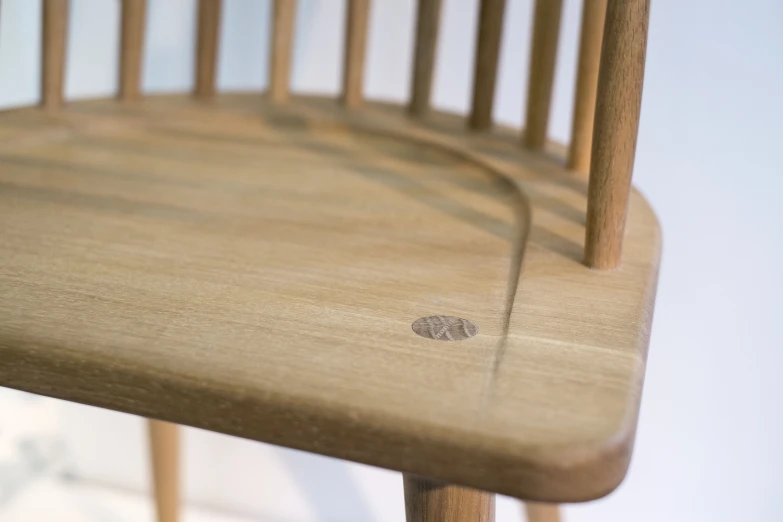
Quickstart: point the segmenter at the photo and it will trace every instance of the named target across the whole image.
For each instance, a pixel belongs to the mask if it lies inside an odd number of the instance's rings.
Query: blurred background
[[[565,508],[566,521],[783,521],[783,293],[783,170],[779,161],[783,137],[783,3],[778,0],[653,0],[641,124],[634,181],[658,213],[664,233],[664,252],[641,417],[633,461],[626,482],[608,499]],[[126,522],[153,521],[145,426],[140,418],[0,389],[0,521]],[[187,428],[184,434],[185,521],[398,522],[405,519],[399,474]],[[116,91],[119,2],[110,0],[72,0],[66,90],[69,99],[112,96]],[[337,94],[340,85],[345,0],[299,0],[292,83],[295,91]],[[149,0],[144,82],[147,92],[182,91],[192,86],[196,0]],[[373,0],[365,88],[367,97],[403,101],[409,92],[415,0]],[[218,84],[223,90],[261,90],[267,86],[270,0],[225,0]],[[31,104],[38,100],[41,0],[3,0],[0,9],[0,108]],[[478,0],[444,0],[433,101],[438,108],[465,113],[469,104]],[[508,0],[495,108],[496,120],[514,126],[522,124],[529,57],[532,0]],[[569,139],[582,0],[565,0],[550,134],[563,143]],[[517,500],[500,498],[497,522],[522,521],[523,513]]]

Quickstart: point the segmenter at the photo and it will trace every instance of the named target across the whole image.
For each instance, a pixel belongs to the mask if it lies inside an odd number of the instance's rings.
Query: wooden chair
[[[492,112],[505,0],[481,1],[472,107],[468,119],[431,110],[430,99],[441,1],[419,2],[411,95],[407,108],[364,101],[362,86],[370,1],[349,0],[342,94],[338,100],[292,94],[289,81],[295,1],[274,0],[270,87],[266,94],[217,95],[215,81],[221,1],[200,0],[194,95],[142,96],[140,83],[146,1],[123,0],[119,98],[63,103],[68,0],[44,0],[41,106],[7,111],[0,116],[0,385],[159,419],[149,423],[160,521],[177,519],[177,423],[402,471],[408,521],[493,520],[494,492],[528,500],[531,520],[555,520],[558,503],[591,500],[610,493],[624,478],[631,454],[643,380],[660,251],[659,227],[647,202],[630,186],[641,100],[649,0],[585,0],[572,142],[568,150],[546,140],[562,0],[538,0],[535,9],[525,132],[492,125]]]

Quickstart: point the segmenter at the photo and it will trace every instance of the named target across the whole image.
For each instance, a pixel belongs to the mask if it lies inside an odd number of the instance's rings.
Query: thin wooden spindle
[[[198,18],[195,95],[200,98],[209,98],[215,95],[216,89],[216,77],[220,22],[221,18],[222,0],[199,0],[198,9]]]
[[[526,502],[525,505],[527,518],[527,522],[561,522],[560,507],[556,504],[551,504],[531,502]]]
[[[606,10],[607,0],[584,0],[583,9],[579,60],[578,64],[576,90],[571,140],[568,159],[568,167],[584,174],[589,174],[593,127],[603,31]]]
[[[348,0],[343,78],[343,104],[347,107],[356,107],[361,104],[363,97],[363,86],[364,66],[370,4],[369,0]]]
[[[435,62],[435,55],[438,33],[442,0],[419,0],[417,20],[411,98],[409,105],[409,112],[414,115],[421,116],[429,110]]]
[[[42,98],[41,105],[48,110],[53,110],[61,107],[64,99],[64,84],[69,6],[69,0],[44,0],[43,7],[42,42],[42,79],[41,90]]]
[[[146,0],[122,0],[121,31],[120,64],[119,97],[124,101],[135,101],[141,96],[141,75],[144,44],[144,32],[146,16]]]
[[[528,148],[541,151],[546,143],[556,61],[562,6],[562,0],[537,0],[535,6],[529,80],[529,89],[527,101],[526,120],[523,144]]]
[[[585,254],[585,264],[592,268],[613,269],[620,265],[623,235],[633,168],[640,113],[650,4],[650,0],[608,0],[599,74],[589,182]]]
[[[153,485],[158,522],[178,522],[180,494],[179,471],[179,427],[175,424],[149,419],[148,424]]]
[[[499,57],[506,0],[481,0],[474,78],[472,108],[468,123],[470,128],[477,130],[488,129],[492,123],[492,114]]]
[[[495,516],[495,495],[490,493],[440,482],[406,474],[403,478],[407,522],[494,522]]]
[[[275,102],[286,102],[290,96],[290,67],[292,56],[292,51],[296,4],[295,0],[274,0],[272,33],[270,82],[269,95],[271,100]]]

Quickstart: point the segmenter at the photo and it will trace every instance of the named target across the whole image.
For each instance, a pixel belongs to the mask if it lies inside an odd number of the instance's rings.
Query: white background
[[[783,521],[783,361],[783,228],[781,152],[783,148],[783,3],[779,0],[653,0],[641,126],[634,181],[658,212],[664,233],[664,254],[637,445],[629,476],[616,493],[602,501],[566,508],[568,521]],[[202,504],[279,521],[390,522],[404,520],[401,485],[398,474],[188,429],[184,458],[187,499]],[[139,418],[58,402],[57,412],[67,445],[69,467],[77,477],[142,491],[147,488],[146,440]],[[72,98],[112,95],[116,89],[118,1],[73,0],[66,94]],[[299,0],[292,86],[298,91],[339,92],[344,0]],[[193,75],[194,0],[150,0],[144,85],[150,92],[188,89]],[[374,0],[365,91],[368,96],[404,101],[409,90],[414,0]],[[269,0],[226,0],[218,82],[223,89],[261,89],[267,84]],[[40,4],[38,0],[3,0],[0,15],[0,107],[37,101]],[[464,112],[468,107],[478,0],[444,0],[434,91],[435,106]],[[532,0],[509,0],[495,110],[498,121],[521,125],[529,55]],[[565,0],[551,128],[552,137],[567,142],[570,126],[581,1]],[[519,521],[519,503],[502,498],[498,507],[498,522]]]

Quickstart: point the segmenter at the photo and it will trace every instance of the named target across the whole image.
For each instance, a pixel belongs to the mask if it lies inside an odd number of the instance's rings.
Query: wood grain
[[[526,502],[525,506],[527,522],[561,522],[561,518],[560,507],[555,504],[550,504],[530,502]]]
[[[342,102],[347,107],[354,108],[360,105],[363,99],[363,90],[364,68],[370,5],[370,0],[347,0],[347,15],[344,65],[343,74],[343,83]]]
[[[119,90],[119,97],[124,101],[134,101],[140,98],[141,92],[141,78],[144,47],[144,36],[146,16],[146,0],[122,0],[121,26],[120,63]]]
[[[179,482],[179,427],[170,423],[149,419],[148,425],[152,471],[152,477],[156,508],[157,522],[178,522],[179,518],[180,487]]]
[[[524,147],[534,150],[542,150],[547,140],[547,136],[554,80],[562,7],[562,0],[536,0],[534,15],[530,65],[529,84],[526,109],[526,119],[523,136]]]
[[[435,481],[410,475],[404,475],[404,488],[406,507],[406,522],[495,522],[495,495],[490,493]]]
[[[442,0],[419,0],[418,5],[416,28],[416,34],[411,92],[411,97],[408,108],[410,113],[419,117],[429,111],[435,64],[435,55],[438,38]]]
[[[480,6],[478,36],[474,76],[473,94],[470,117],[468,123],[471,129],[482,130],[489,128],[492,123],[492,114],[498,66],[506,0],[482,0]]]
[[[597,98],[590,175],[585,246],[585,263],[590,267],[601,269],[614,269],[621,265],[624,233],[635,153],[640,113],[649,16],[649,0],[609,0],[607,8]]]
[[[593,127],[603,31],[606,14],[606,0],[584,0],[582,16],[582,23],[575,99],[571,138],[567,166],[572,169],[584,174],[589,174]]]
[[[43,5],[42,38],[42,50],[41,105],[48,110],[58,109],[63,105],[64,95],[64,82],[66,62],[67,35],[69,14],[69,0],[44,0]]]
[[[349,112],[329,99],[295,97],[281,106],[252,95],[221,95],[208,105],[186,96],[146,96],[132,106],[107,100],[72,103],[54,116],[33,108],[0,113],[0,296],[0,385],[351,460],[526,499],[555,502],[587,500],[607,494],[623,479],[630,456],[643,378],[659,251],[659,230],[654,216],[643,198],[632,190],[623,267],[613,272],[592,271],[582,263],[587,185],[553,160],[519,147],[515,130],[498,127],[479,134],[466,129],[464,118],[433,111],[426,122],[408,117],[406,109],[371,102]],[[412,330],[413,321],[430,315],[466,318],[478,327],[478,334],[457,343],[422,338]]]
[[[199,0],[198,7],[198,19],[196,49],[196,64],[195,93],[196,97],[204,99],[214,97],[216,90],[216,77],[222,6],[222,0]]]
[[[278,103],[287,101],[290,96],[290,73],[296,9],[296,0],[274,0],[273,9],[273,17],[271,55],[270,63],[271,65],[269,95],[271,100]]]

